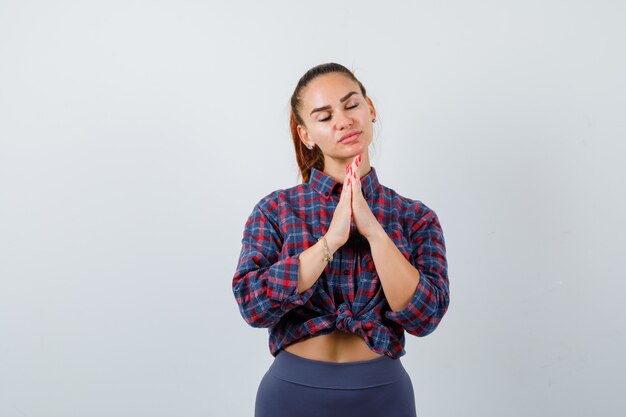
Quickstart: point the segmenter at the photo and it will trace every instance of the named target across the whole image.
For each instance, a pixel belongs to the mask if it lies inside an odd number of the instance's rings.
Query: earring
[[[306,144],[305,146],[310,150],[314,149],[312,148],[314,147],[310,144]]]
[[[376,122],[376,119],[374,118],[373,117],[372,122]]]

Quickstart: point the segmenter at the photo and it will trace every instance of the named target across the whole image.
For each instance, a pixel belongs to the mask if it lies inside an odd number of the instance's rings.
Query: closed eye
[[[359,104],[357,103],[349,107],[346,107],[346,109],[352,109],[358,107]],[[329,120],[332,117],[330,116],[327,117],[323,119],[322,119],[317,120],[321,122]]]

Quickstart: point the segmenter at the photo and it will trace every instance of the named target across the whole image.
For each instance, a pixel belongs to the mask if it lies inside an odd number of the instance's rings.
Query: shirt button
[[[344,270],[343,273],[345,275],[349,275],[349,270]]]
[[[325,192],[325,196],[329,196],[329,192]]]

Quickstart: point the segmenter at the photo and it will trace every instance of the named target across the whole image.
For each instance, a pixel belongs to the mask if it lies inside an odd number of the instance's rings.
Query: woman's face
[[[369,97],[363,97],[358,84],[347,76],[340,73],[330,73],[318,77],[313,80],[302,90],[302,106],[300,114],[306,126],[298,125],[298,132],[301,139],[306,144],[316,145],[320,147],[327,162],[330,157],[338,162],[342,162],[366,151],[372,140],[373,133],[372,120],[376,115],[374,107]],[[347,135],[351,135],[345,140],[341,140]]]

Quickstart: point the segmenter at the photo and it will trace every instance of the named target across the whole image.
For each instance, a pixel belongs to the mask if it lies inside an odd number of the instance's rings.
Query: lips
[[[351,142],[355,140],[359,137],[362,132],[357,130],[352,130],[343,135],[339,141],[340,143],[347,142]]]

